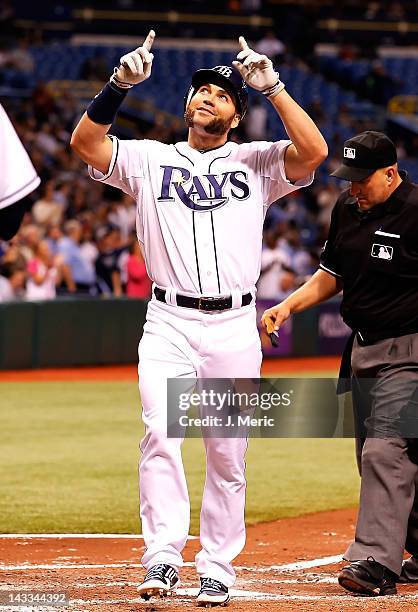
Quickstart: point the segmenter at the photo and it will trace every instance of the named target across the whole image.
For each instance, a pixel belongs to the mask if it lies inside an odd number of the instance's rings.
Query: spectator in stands
[[[369,73],[362,79],[360,81],[357,88],[359,95],[368,98],[374,103],[380,105],[385,105],[397,92],[400,82],[387,72],[381,61],[375,60],[372,64]]]
[[[289,262],[288,267],[295,272],[298,278],[305,278],[317,270],[315,266],[313,269],[313,264],[311,256],[309,252],[302,244],[300,229],[295,222],[291,221],[289,224],[284,236],[279,239],[278,245],[286,254]]]
[[[32,93],[31,99],[34,113],[36,120],[40,123],[49,121],[56,110],[56,106],[53,93],[48,85],[43,82],[39,82]]]
[[[381,18],[381,13],[380,15],[381,8],[381,4],[377,1],[373,0],[373,1],[367,3],[365,12],[364,13],[364,19],[371,21],[375,21],[378,17]]]
[[[9,266],[3,266],[0,277],[0,302],[6,302],[13,301],[22,297],[23,297],[26,277],[25,271]]]
[[[32,73],[34,68],[34,60],[28,49],[29,45],[27,38],[23,37],[19,37],[15,45],[10,49],[6,53],[4,66],[14,70],[19,73],[28,74]]]
[[[97,50],[93,57],[85,59],[81,66],[79,74],[79,79],[84,80],[88,80],[101,81],[106,82],[109,77],[109,67],[105,59],[102,54]]]
[[[8,242],[7,250],[3,253],[0,262],[0,274],[9,278],[10,274],[10,270],[26,271],[27,265],[27,260],[24,255],[21,248],[18,244],[18,240],[15,238]]]
[[[21,241],[20,252],[27,262],[31,260],[34,256],[37,249],[39,243],[42,237],[41,228],[34,224],[27,224],[22,227],[20,234]]]
[[[169,122],[168,129],[167,144],[173,144],[180,141],[187,140],[187,129],[183,120],[178,117],[172,117]]]
[[[281,275],[278,287],[277,286],[276,294],[277,298],[275,297],[278,301],[282,301],[292,293],[298,286],[297,281],[297,276],[294,270],[290,269],[292,268],[283,267],[282,275]]]
[[[145,264],[138,240],[134,237],[132,240],[129,250],[129,257],[127,263],[127,295],[130,297],[134,297],[142,299],[149,299],[151,295],[151,289],[152,283],[148,276]]]
[[[83,258],[94,266],[99,252],[97,247],[93,239],[93,232],[91,226],[87,220],[83,224],[82,240],[80,244],[80,250]]]
[[[60,224],[51,224],[48,229],[46,236],[46,240],[51,253],[54,256],[58,254],[59,250],[59,242],[63,237],[64,235]]]
[[[391,21],[398,22],[407,20],[407,13],[405,8],[402,3],[398,0],[392,0],[389,4],[387,12],[387,19]]]
[[[267,105],[257,97],[252,102],[251,106],[248,111],[247,116],[245,119],[245,129],[248,140],[252,141],[261,140],[267,140],[267,128],[268,114]]]
[[[93,295],[97,294],[96,285],[96,274],[93,262],[84,257],[80,244],[82,239],[82,224],[76,220],[69,220],[64,227],[64,235],[57,240],[57,251],[62,257],[64,262],[70,269],[77,293]]]
[[[87,197],[86,191],[84,186],[79,183],[74,183],[72,191],[69,200],[69,205],[67,211],[67,218],[80,218],[84,212],[88,210]]]
[[[64,213],[64,209],[62,205],[54,199],[55,182],[52,179],[43,185],[43,196],[33,204],[32,215],[34,220],[37,224],[45,227],[51,225],[56,225],[61,223]]]
[[[317,203],[320,210],[317,218],[317,222],[328,231],[330,223],[332,209],[335,203],[338,198],[339,192],[338,186],[334,183],[329,182],[328,184],[321,186],[317,194]]]
[[[0,34],[1,38],[6,38],[12,36],[14,32],[14,28],[15,8],[10,0],[2,0],[0,4]]]
[[[75,286],[68,267],[64,265],[62,258],[52,256],[46,241],[42,240],[37,246],[34,257],[28,262],[28,278],[26,292],[26,298],[29,300],[37,300],[52,299],[56,297],[56,287],[64,281],[69,292],[75,292]]]
[[[110,224],[118,228],[120,232],[122,241],[126,243],[129,237],[135,228],[136,218],[136,206],[134,201],[128,194],[122,194],[122,197],[120,201],[112,203],[111,210],[108,216],[108,220]]]
[[[166,113],[160,112],[155,112],[152,125],[147,133],[147,139],[152,140],[158,140],[162,142],[167,142],[170,134],[167,124],[167,120]]]
[[[339,59],[352,62],[351,61],[355,60],[358,56],[358,48],[353,44],[348,42],[344,42],[340,47],[338,53],[338,55]]]
[[[269,28],[266,32],[263,37],[259,40],[255,46],[255,49],[258,53],[267,55],[267,57],[271,58],[274,63],[278,63],[283,64],[286,48],[283,42],[278,38],[273,30]]]
[[[120,239],[120,233],[118,229],[111,226],[107,226],[99,229],[97,235],[99,254],[96,263],[97,285],[100,293],[118,297],[122,295],[122,285],[121,272],[119,260],[123,250]]]
[[[57,182],[54,189],[53,196],[54,201],[60,204],[64,212],[65,212],[68,207],[71,187],[69,183],[65,182]]]
[[[278,246],[278,241],[280,237],[280,227],[277,225],[264,233],[264,247],[261,256],[261,266],[260,277],[257,284],[257,297],[261,299],[268,299],[275,300],[282,289],[281,283],[283,278],[285,278],[285,271],[290,269],[290,258],[283,248]]]
[[[308,106],[307,111],[314,121],[318,124],[322,125],[326,119],[326,117],[320,97],[315,97],[312,101]]]
[[[41,126],[37,133],[35,138],[34,143],[43,153],[50,157],[54,157],[57,153],[61,146],[53,130],[53,126],[48,122],[44,122]]]

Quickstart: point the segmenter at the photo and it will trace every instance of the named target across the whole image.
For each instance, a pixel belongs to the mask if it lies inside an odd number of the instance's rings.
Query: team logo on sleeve
[[[246,200],[250,194],[247,172],[241,171],[230,171],[219,174],[192,175],[188,169],[176,166],[160,166],[163,170],[160,195],[157,201],[164,202],[174,202],[178,198],[184,205],[193,210],[201,212],[211,211],[221,207],[227,203],[231,197],[238,200]]]

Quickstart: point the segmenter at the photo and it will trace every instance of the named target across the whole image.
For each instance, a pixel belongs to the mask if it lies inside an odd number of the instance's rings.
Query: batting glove
[[[274,70],[272,61],[266,55],[262,55],[251,49],[243,36],[239,36],[239,42],[241,49],[237,56],[237,61],[232,62],[234,67],[239,71],[244,81],[253,88],[262,93],[270,99],[274,97],[284,89],[285,84],[280,80],[279,73]]]
[[[142,82],[150,76],[152,67],[153,55],[150,51],[154,42],[155,34],[154,30],[150,30],[142,46],[127,54],[123,55],[120,59],[120,65],[114,68],[114,72],[110,79],[115,85],[121,88],[127,89]]]

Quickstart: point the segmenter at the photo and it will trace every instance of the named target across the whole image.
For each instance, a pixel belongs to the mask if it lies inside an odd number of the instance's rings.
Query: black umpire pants
[[[418,384],[418,333],[380,341],[368,346],[361,346],[355,338],[351,357],[353,404],[355,417],[357,444],[357,458],[361,475],[360,505],[354,542],[350,546],[343,557],[350,561],[372,558],[399,575],[405,547],[411,554],[418,554],[418,464],[417,460],[418,418],[417,388]]]

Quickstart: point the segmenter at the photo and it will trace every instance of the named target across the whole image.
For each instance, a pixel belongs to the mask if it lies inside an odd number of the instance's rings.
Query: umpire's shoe
[[[397,582],[402,583],[418,583],[418,556],[412,556],[403,562],[402,567],[401,573],[397,581]]]
[[[369,596],[384,595],[397,595],[396,585],[397,575],[384,566],[374,560],[372,556],[367,559],[353,562],[349,565],[343,568],[338,577],[339,584],[348,591],[361,595]]]
[[[230,599],[228,589],[224,584],[219,581],[210,578],[200,577],[201,587],[197,599],[198,606],[212,607],[213,606],[226,606]]]
[[[168,595],[177,588],[180,582],[177,571],[171,566],[167,564],[158,564],[153,566],[148,570],[143,582],[138,588],[139,595],[145,600],[149,600],[153,596],[157,596],[164,597]]]

